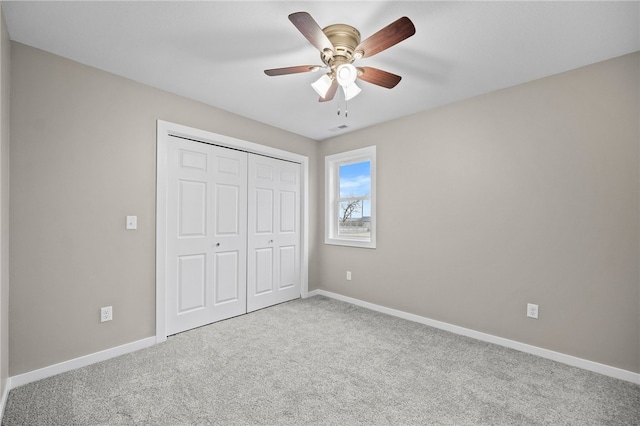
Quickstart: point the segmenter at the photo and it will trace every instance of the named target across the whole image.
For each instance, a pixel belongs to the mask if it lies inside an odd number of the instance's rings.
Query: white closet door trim
[[[156,212],[156,342],[160,343],[167,339],[166,315],[166,290],[167,234],[166,230],[167,222],[167,159],[168,141],[171,136],[180,137],[276,158],[301,164],[301,193],[302,198],[301,227],[302,232],[301,263],[301,298],[307,297],[308,291],[308,259],[309,247],[308,236],[309,225],[308,221],[309,195],[309,164],[308,157],[282,150],[206,131],[185,126],[157,119]]]

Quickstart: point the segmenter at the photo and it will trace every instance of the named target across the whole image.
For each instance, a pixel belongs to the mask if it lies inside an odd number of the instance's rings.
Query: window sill
[[[324,242],[326,246],[327,245],[332,245],[345,246],[359,248],[376,249],[376,245],[375,241],[366,241],[354,239],[340,238],[341,239],[333,238],[326,238]]]

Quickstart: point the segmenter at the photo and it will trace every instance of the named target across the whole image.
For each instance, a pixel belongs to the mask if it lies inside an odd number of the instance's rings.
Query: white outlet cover
[[[527,305],[527,317],[531,318],[538,319],[538,305],[529,303]]]
[[[126,229],[129,230],[133,230],[137,229],[137,216],[127,216],[126,219]]]
[[[109,307],[102,307],[100,313],[100,321],[102,322],[111,321],[112,319],[112,306],[107,306]]]

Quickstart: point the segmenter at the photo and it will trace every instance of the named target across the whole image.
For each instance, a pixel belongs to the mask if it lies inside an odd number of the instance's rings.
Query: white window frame
[[[348,246],[375,249],[376,245],[376,146],[372,146],[330,155],[325,157],[325,244]],[[363,162],[370,161],[371,192],[368,198],[370,202],[371,226],[370,238],[348,237],[338,235],[338,216],[340,188],[339,176],[340,166],[350,164]]]

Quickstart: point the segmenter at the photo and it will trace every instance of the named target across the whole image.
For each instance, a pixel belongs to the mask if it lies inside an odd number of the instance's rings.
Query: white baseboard
[[[307,297],[320,295],[349,303],[369,309],[433,327],[468,337],[506,347],[587,370],[640,385],[640,374],[614,367],[542,348],[458,326],[375,304],[323,290],[318,289],[308,292]]]
[[[12,389],[33,382],[89,365],[132,352],[152,346],[156,344],[156,337],[150,337],[144,339],[94,353],[25,373],[10,377],[7,386],[7,392]]]
[[[320,295],[349,303],[369,309],[461,335],[506,347],[605,375],[637,384],[640,384],[640,374],[565,354],[488,334],[398,310],[319,289],[307,292],[306,297]],[[157,343],[156,337],[149,337],[144,339],[84,356],[29,372],[13,376],[8,378],[0,400],[0,422],[1,422],[9,391],[14,388],[49,377],[89,365],[152,346]]]
[[[152,346],[156,344],[156,337],[150,337],[133,342],[98,352],[66,361],[36,370],[14,376],[8,378],[0,400],[0,422],[1,424],[8,396],[10,390],[26,384],[69,371],[89,365],[132,352]]]

